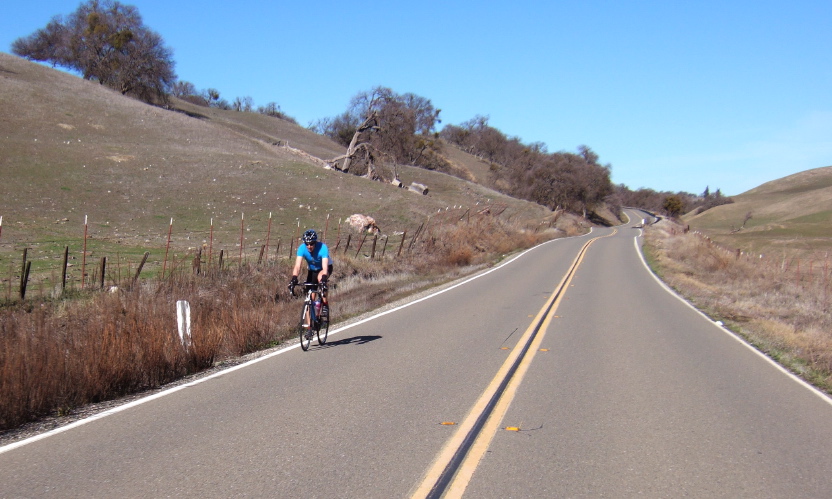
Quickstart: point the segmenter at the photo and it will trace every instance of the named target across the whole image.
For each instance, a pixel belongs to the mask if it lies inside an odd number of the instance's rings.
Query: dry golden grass
[[[645,251],[656,272],[671,286],[702,310],[740,334],[762,351],[818,387],[832,394],[832,317],[829,313],[832,285],[828,268],[821,267],[814,273],[797,274],[796,269],[784,266],[781,260],[762,258],[758,255],[739,254],[734,250],[728,249],[699,234],[682,230],[680,226],[664,220],[645,231]]]

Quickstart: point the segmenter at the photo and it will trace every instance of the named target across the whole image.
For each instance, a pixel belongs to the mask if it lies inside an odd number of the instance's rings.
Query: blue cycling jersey
[[[314,271],[318,271],[322,270],[322,262],[323,258],[329,259],[329,251],[327,245],[321,242],[317,242],[311,253],[305,244],[300,245],[297,250],[297,256],[303,257],[306,260],[310,270]]]

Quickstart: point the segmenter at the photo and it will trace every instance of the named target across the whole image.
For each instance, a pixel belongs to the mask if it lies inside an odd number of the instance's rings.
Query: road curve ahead
[[[593,231],[591,235],[549,242],[439,293],[331,334],[329,344],[303,352],[296,347],[40,439],[0,448],[0,497],[500,497],[832,497],[832,402],[794,379],[664,289],[643,264],[638,251],[639,229],[624,226]]]

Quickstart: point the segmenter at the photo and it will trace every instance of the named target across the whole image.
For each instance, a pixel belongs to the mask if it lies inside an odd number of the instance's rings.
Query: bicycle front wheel
[[[308,324],[309,319],[309,305],[307,302],[304,306],[298,327],[298,332],[300,340],[300,344],[303,351],[307,351],[309,349],[314,331],[312,325]]]
[[[323,305],[321,309],[320,317],[318,322],[317,333],[318,345],[324,345],[327,340],[328,332],[330,321],[329,308],[327,305]]]

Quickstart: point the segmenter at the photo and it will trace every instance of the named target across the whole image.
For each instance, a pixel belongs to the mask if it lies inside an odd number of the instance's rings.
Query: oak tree
[[[17,39],[12,45],[12,52],[19,56],[38,61],[46,62],[78,72],[83,78],[94,81],[149,102],[165,101],[167,95],[176,79],[171,49],[166,46],[161,36],[144,25],[137,8],[114,0],[88,0],[66,17],[56,16],[43,28],[28,36]]]

